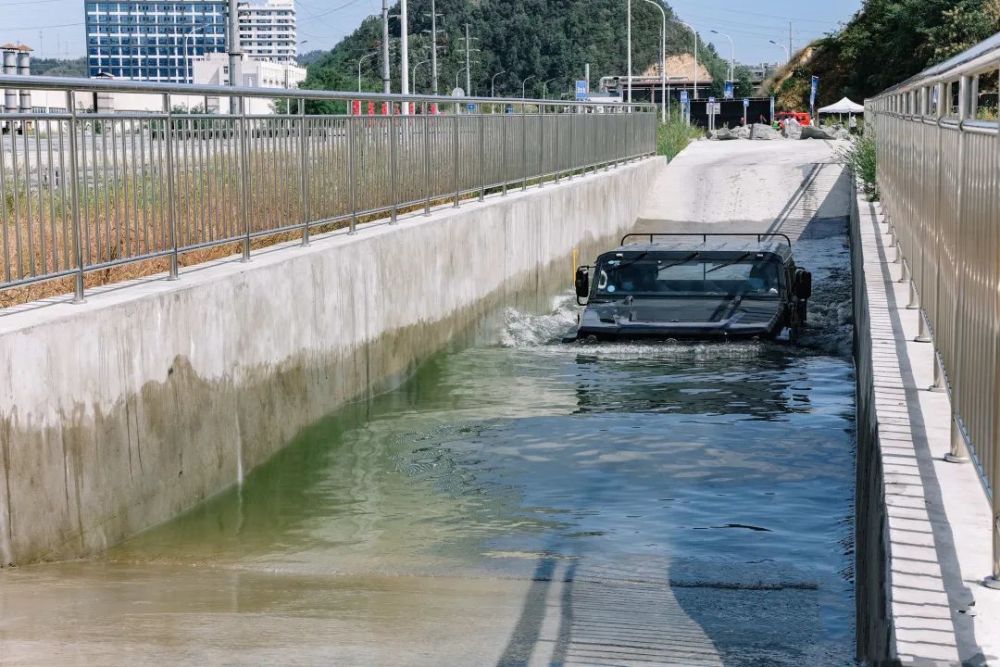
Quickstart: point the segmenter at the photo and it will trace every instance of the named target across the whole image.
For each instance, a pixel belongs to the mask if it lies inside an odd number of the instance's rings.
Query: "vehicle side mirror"
[[[795,275],[794,293],[801,300],[807,300],[811,297],[812,291],[812,277],[811,273],[803,269],[797,269]]]
[[[589,297],[590,288],[589,273],[589,267],[580,267],[576,269],[575,282],[575,287],[577,299],[580,299]]]

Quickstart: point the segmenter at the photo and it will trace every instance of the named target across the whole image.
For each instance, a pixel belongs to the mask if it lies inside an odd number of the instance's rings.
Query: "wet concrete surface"
[[[800,239],[796,255],[815,275],[810,331],[796,347],[766,343],[568,346],[558,342],[578,312],[561,285],[554,285],[549,307],[498,310],[425,364],[400,388],[342,409],[311,427],[242,484],[169,523],[138,536],[93,561],[9,569],[0,574],[0,662],[7,664],[182,664],[521,665],[525,664],[848,665],[853,663],[854,378],[850,352],[850,277],[845,225],[824,214],[823,233]]]

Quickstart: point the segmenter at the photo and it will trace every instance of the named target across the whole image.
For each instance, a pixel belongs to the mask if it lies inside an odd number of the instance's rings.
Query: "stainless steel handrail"
[[[920,342],[934,342],[936,359],[934,389],[947,390],[951,398],[951,450],[946,460],[958,463],[974,463],[992,504],[993,573],[983,583],[1000,589],[1000,399],[1000,123],[978,119],[978,78],[1000,74],[1000,34],[866,101],[866,125],[875,132],[877,148],[877,179],[885,213],[911,284],[911,306],[922,308]]]
[[[73,275],[76,301],[83,301],[85,282],[98,270],[156,260],[176,280],[182,262],[199,262],[198,252],[220,245],[237,246],[248,261],[253,245],[301,234],[303,245],[318,228],[346,224],[352,234],[365,220],[386,214],[395,223],[401,208],[415,207],[428,212],[436,202],[460,206],[467,197],[482,198],[492,189],[504,196],[511,186],[541,185],[574,174],[622,164],[656,152],[657,111],[655,105],[467,97],[408,96],[293,89],[273,89],[0,75],[0,86],[63,92],[68,113],[0,113],[0,292]],[[98,98],[97,93],[144,94],[143,103],[153,100],[154,111],[90,112],[80,109],[80,101]],[[234,113],[186,113],[171,107],[178,94],[195,98],[235,97]],[[351,115],[350,101],[390,102],[390,115]],[[289,100],[283,114],[250,113],[250,99]],[[347,114],[307,114],[309,101],[347,102]]]

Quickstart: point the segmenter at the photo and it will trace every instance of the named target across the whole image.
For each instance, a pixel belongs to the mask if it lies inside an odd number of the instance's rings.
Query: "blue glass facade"
[[[225,51],[226,0],[152,0],[100,2],[87,0],[85,4],[89,76],[94,77],[109,74],[117,78],[179,83],[191,83],[194,57],[208,53]]]

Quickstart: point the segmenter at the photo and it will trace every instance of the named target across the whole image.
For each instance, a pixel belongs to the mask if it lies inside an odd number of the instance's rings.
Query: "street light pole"
[[[358,61],[358,93],[362,93],[362,74],[361,76],[362,65],[364,61],[379,54],[379,52],[375,51],[364,55]]]
[[[542,99],[547,99],[547,87],[550,82],[558,80],[561,77],[553,77],[543,82],[543,92]]]
[[[644,0],[654,6],[659,10],[662,16],[661,41],[661,62],[660,66],[661,82],[661,122],[666,124],[666,116],[667,112],[666,101],[666,79],[667,75],[666,70],[666,55],[665,48],[666,26],[667,20],[665,11],[663,7],[660,3],[653,0]]]
[[[729,73],[729,80],[734,82],[735,58],[735,48],[733,39],[728,35],[720,32],[716,30],[709,31],[714,34],[717,34],[728,39],[731,45],[731,57]]]
[[[522,80],[522,100],[526,98],[526,84],[529,80],[537,78],[536,75],[532,75]]]
[[[769,40],[769,43],[773,44],[780,47],[785,51],[786,55],[786,64],[790,62],[790,53],[789,48],[784,45],[774,40]]]
[[[698,76],[698,37],[697,32],[691,24],[675,19],[674,20],[678,23],[683,25],[692,31],[694,38],[694,56],[693,79],[693,90],[692,101],[697,98]]]
[[[418,68],[422,65],[428,64],[431,61],[426,59],[415,64],[412,71],[411,82],[412,89],[414,94],[416,94],[417,82],[417,74]]]
[[[507,72],[504,70],[500,70],[502,71],[498,72],[491,77],[491,97],[495,97],[495,81],[498,76]]]

